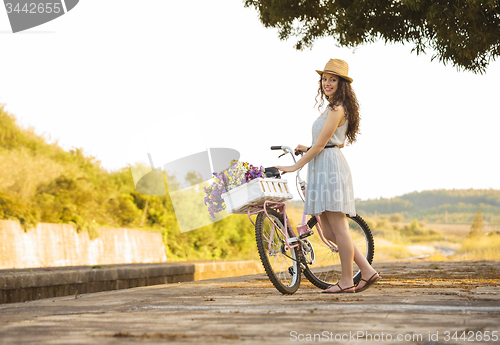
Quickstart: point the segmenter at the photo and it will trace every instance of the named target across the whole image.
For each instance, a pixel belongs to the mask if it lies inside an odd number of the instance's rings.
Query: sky
[[[375,43],[354,49],[339,48],[331,37],[316,41],[312,50],[297,51],[292,47],[298,38],[280,42],[276,29],[264,29],[254,8],[244,8],[243,1],[172,1],[84,0],[65,16],[23,32],[12,34],[4,6],[0,8],[0,36],[2,51],[0,62],[0,101],[10,113],[16,116],[23,127],[30,127],[66,149],[77,147],[101,161],[103,168],[115,170],[140,161],[147,163],[150,152],[155,167],[214,146],[238,149],[242,160],[259,166],[292,165],[291,156],[279,158],[277,152],[269,149],[273,145],[311,145],[311,125],[321,112],[314,107],[319,75],[314,70],[323,68],[330,58],[344,59],[349,65],[349,76],[354,79],[353,86],[361,106],[361,133],[355,143],[342,149],[352,172],[355,197],[361,199],[387,198],[417,191],[437,189],[500,189],[497,154],[500,111],[497,104],[500,81],[500,61],[492,62],[483,76],[461,71],[450,65],[445,66],[436,59],[431,62],[432,51],[418,56],[411,52],[412,45]]]

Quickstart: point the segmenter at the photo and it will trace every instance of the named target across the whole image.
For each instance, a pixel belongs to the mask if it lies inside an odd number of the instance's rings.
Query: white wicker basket
[[[267,200],[279,202],[294,198],[288,187],[287,180],[270,178],[257,178],[249,182],[235,188],[226,193],[222,193],[222,197],[226,205],[226,211],[229,213],[242,213],[246,214],[249,206],[261,203]]]

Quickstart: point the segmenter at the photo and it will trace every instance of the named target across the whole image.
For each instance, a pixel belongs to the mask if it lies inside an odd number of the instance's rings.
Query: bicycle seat
[[[264,169],[264,171],[266,178],[276,178],[280,179],[281,177],[280,173],[278,169],[274,167],[268,167]]]

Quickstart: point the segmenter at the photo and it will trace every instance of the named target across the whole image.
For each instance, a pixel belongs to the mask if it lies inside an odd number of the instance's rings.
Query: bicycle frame
[[[286,206],[283,202],[265,201],[263,203],[249,206],[247,210],[247,214],[252,224],[255,226],[255,224],[251,218],[251,216],[264,211],[266,216],[272,224],[272,228],[270,236],[270,240],[273,238],[276,225],[269,216],[267,212],[267,208],[277,210],[283,215],[284,223],[284,233],[279,227],[278,230],[285,237],[285,244],[288,250],[299,246],[300,240],[290,224],[286,211]],[[338,247],[332,242],[324,237],[322,231],[323,227],[322,226],[320,217],[316,215],[317,222],[315,226],[321,239],[327,246],[336,251],[338,251]],[[304,196],[306,191],[305,187],[306,183],[300,177],[300,171],[302,168],[297,170],[296,174]],[[282,145],[281,149],[286,153],[290,153],[295,163],[296,161],[294,156],[293,156],[291,148]],[[297,240],[295,243],[290,243],[290,238],[288,235],[288,228]],[[302,221],[302,225],[297,228],[297,230],[301,227],[307,226],[306,221],[306,214],[303,212]],[[269,251],[271,251],[271,241],[269,241]]]
[[[253,225],[255,226],[255,224],[251,218],[251,215],[257,214],[265,211],[266,216],[272,224],[272,228],[270,238],[273,238],[275,229],[276,227],[280,231],[285,238],[285,244],[288,250],[290,250],[298,246],[298,243],[290,244],[288,233],[288,228],[296,238],[296,235],[292,227],[289,222],[286,212],[286,206],[283,202],[265,201],[264,203],[249,207],[247,211],[248,216]],[[277,227],[273,220],[268,216],[267,210],[268,208],[278,210],[284,217],[284,225],[285,229],[284,234],[281,229]],[[269,251],[271,251],[271,241],[269,241]],[[256,211],[250,212],[251,208],[256,208]]]

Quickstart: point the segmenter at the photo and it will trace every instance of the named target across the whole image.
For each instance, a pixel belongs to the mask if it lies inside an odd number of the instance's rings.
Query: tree
[[[450,63],[458,69],[468,70],[477,73],[483,73],[490,62],[500,55],[500,0],[492,0],[376,0],[245,0],[244,7],[253,7],[258,10],[261,23],[266,27],[279,28],[279,38],[286,41],[291,35],[300,38],[293,48],[301,51],[305,47],[312,48],[315,39],[327,36],[332,36],[340,47],[354,47],[379,40],[392,43],[412,43],[417,55],[429,48],[435,52],[430,61],[436,58],[444,64]]]
[[[471,225],[471,228],[468,236],[470,237],[475,236],[482,235],[484,231],[483,220],[482,211],[478,210],[475,218]]]

